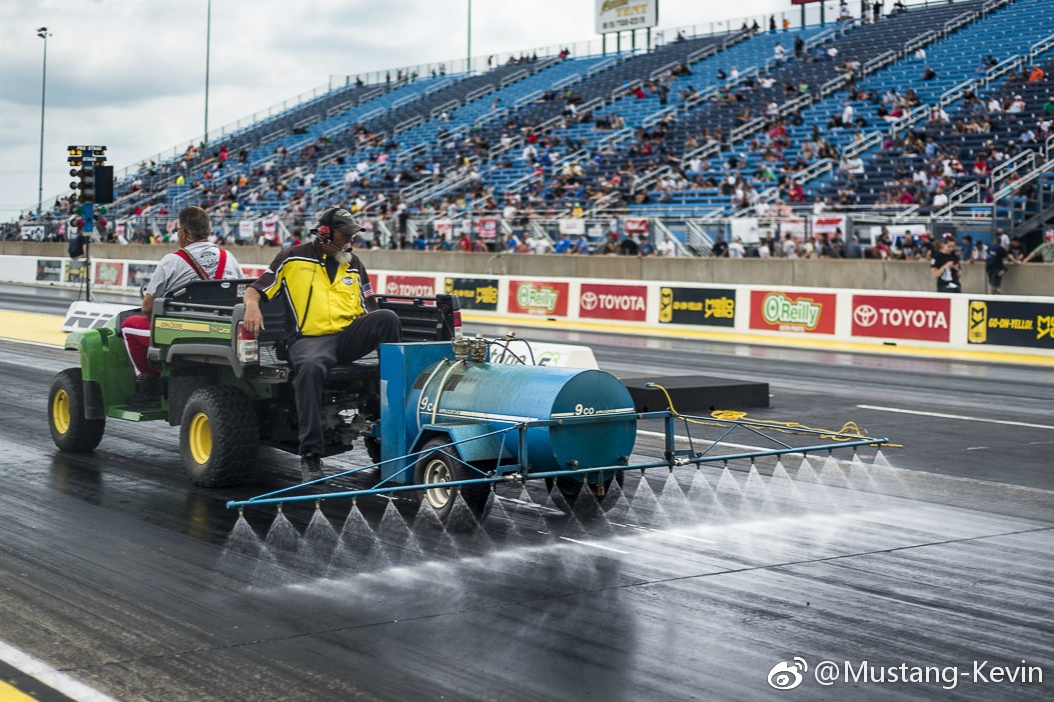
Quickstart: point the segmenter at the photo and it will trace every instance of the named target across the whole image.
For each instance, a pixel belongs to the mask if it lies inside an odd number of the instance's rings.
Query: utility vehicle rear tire
[[[209,386],[195,390],[189,398],[183,411],[180,432],[180,443],[182,460],[189,478],[196,486],[213,487],[236,485],[248,479],[254,468],[259,446],[259,429],[255,408],[247,396],[235,387]]]
[[[85,401],[81,369],[71,368],[62,371],[56,375],[50,386],[48,400],[48,415],[50,431],[54,442],[60,450],[73,453],[85,453],[94,450],[102,439],[105,428],[105,418],[89,420],[85,418]]]
[[[379,463],[381,460],[381,444],[378,438],[371,436],[364,437],[364,446],[367,452],[368,457],[372,463]]]
[[[442,438],[434,438],[427,442],[422,450],[426,452],[423,458],[419,460],[415,468],[415,483],[420,484],[428,484],[473,479],[483,477],[480,473],[463,464],[452,447],[445,447],[448,441]],[[455,487],[441,487],[424,490],[423,499],[435,509],[441,520],[446,521],[452,510],[458,490],[467,506],[478,519],[484,518],[491,485],[484,483]]]

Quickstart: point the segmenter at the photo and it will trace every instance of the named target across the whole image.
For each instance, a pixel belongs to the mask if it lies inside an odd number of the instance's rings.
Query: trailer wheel
[[[85,419],[85,401],[81,368],[71,368],[62,371],[56,375],[50,386],[48,400],[48,415],[50,431],[54,442],[60,450],[73,453],[85,453],[94,450],[101,441],[105,427],[105,418],[97,419]]]
[[[182,461],[189,478],[196,485],[207,487],[229,486],[244,482],[252,472],[259,447],[259,432],[257,416],[253,404],[245,394],[233,387],[209,386],[195,390],[188,399],[182,415],[180,441]]]
[[[433,438],[424,445],[422,451],[426,452],[415,468],[415,482],[424,485],[470,479],[481,477],[478,473],[462,463],[457,456],[455,450],[447,446],[448,442],[442,438]],[[456,496],[456,488],[446,487],[438,487],[424,490],[424,498],[436,511],[441,520],[445,521],[452,511]],[[480,519],[484,517],[490,490],[488,483],[460,486],[460,493],[466,504],[475,516]]]
[[[368,457],[372,463],[379,463],[381,460],[381,442],[377,437],[371,436],[364,437],[364,446],[367,452]]]

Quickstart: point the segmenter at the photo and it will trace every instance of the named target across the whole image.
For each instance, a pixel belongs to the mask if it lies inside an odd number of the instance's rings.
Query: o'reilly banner
[[[971,300],[969,307],[968,332],[968,342],[972,344],[983,344],[1054,349],[1054,304],[1049,303],[981,300]]]
[[[653,27],[658,24],[658,0],[596,0],[596,32],[600,34]]]

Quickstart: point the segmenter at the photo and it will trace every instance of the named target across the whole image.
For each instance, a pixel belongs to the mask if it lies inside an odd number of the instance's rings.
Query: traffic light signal
[[[78,202],[89,204],[102,204],[114,202],[113,185],[113,167],[106,165],[105,156],[106,146],[68,146],[68,161],[72,167],[70,171],[70,176],[79,178],[79,182],[71,182],[69,188],[80,191],[77,198]]]
[[[70,175],[79,178],[79,182],[70,182],[71,189],[80,191],[77,200],[81,203],[94,203],[96,194],[95,187],[95,168],[93,163],[84,164],[78,169],[70,169]]]

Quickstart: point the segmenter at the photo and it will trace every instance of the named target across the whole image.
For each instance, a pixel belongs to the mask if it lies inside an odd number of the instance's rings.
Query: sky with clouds
[[[204,129],[207,0],[1,0],[0,25],[5,28],[0,57],[0,221],[9,221],[37,204],[44,41],[36,36],[37,27],[48,26],[43,185],[45,203],[70,189],[65,146],[80,143],[107,144],[109,161],[117,170],[200,139]],[[209,90],[209,132],[329,83],[330,77],[465,57],[467,0],[212,0]],[[473,0],[472,5],[472,53],[477,56],[593,40],[595,0]],[[712,22],[777,11],[799,15],[789,0],[739,0],[733,4],[706,0],[660,0],[659,27],[708,26]]]

